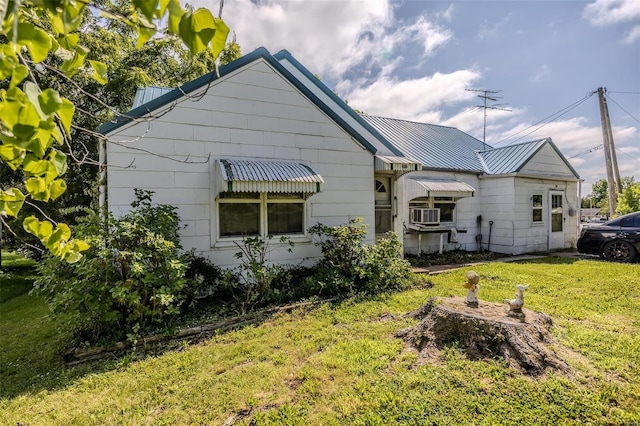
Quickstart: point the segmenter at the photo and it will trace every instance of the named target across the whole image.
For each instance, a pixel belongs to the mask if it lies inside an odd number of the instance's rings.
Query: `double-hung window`
[[[533,194],[531,199],[532,201],[532,222],[539,223],[543,222],[543,194]]]

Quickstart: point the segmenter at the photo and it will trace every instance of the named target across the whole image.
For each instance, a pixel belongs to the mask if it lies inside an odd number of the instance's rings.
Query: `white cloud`
[[[632,29],[628,31],[623,39],[623,43],[628,44],[632,44],[640,40],[640,25],[635,25]],[[640,9],[640,5],[639,3],[639,7]]]
[[[415,17],[411,22],[398,22],[394,15],[394,9],[389,0],[347,0],[339,1],[265,0],[256,2],[249,0],[236,0],[225,3],[223,17],[235,34],[244,53],[248,53],[258,47],[263,46],[273,53],[286,48],[313,73],[319,74],[322,78],[338,79],[351,68],[357,65],[364,66],[368,69],[387,66],[395,59],[395,51],[408,43],[418,43],[422,48],[422,59],[427,58],[451,39],[453,33],[422,16]],[[188,0],[196,6],[210,6],[207,0]]]
[[[640,18],[640,6],[637,0],[598,0],[585,6],[582,15],[594,25],[600,26],[604,26],[632,20]]]
[[[443,21],[451,22],[455,8],[453,3],[443,12],[441,12],[437,14],[438,19],[445,20]]]
[[[462,70],[447,74],[436,73],[431,76],[403,81],[385,76],[377,79],[372,85],[349,87],[348,92],[340,94],[348,100],[352,107],[370,114],[410,120],[438,123],[442,122],[441,107],[473,99],[474,94],[464,90],[480,78],[480,74],[473,70]],[[344,84],[338,89],[345,88]]]

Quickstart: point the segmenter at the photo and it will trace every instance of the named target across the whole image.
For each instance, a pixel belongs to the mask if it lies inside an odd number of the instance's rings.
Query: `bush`
[[[70,315],[85,340],[94,342],[102,337],[135,339],[138,334],[160,324],[164,320],[178,313],[187,296],[184,290],[186,284],[185,273],[187,266],[179,255],[180,246],[178,237],[179,219],[174,206],[151,204],[152,192],[136,190],[136,201],[132,204],[133,210],[118,220],[107,212],[103,220],[94,212],[88,212],[75,229],[74,234],[88,242],[91,247],[80,261],[74,264],[68,264],[51,255],[46,255],[38,268],[40,276],[36,281],[34,290],[44,296],[54,312],[64,312]]]
[[[364,245],[362,241],[366,233],[366,226],[361,218],[351,220],[347,225],[331,227],[318,224],[310,228],[309,232],[319,238],[318,245],[322,248],[323,257],[318,266],[318,274],[313,278],[317,281],[318,292],[330,295],[348,293],[359,291],[373,293],[401,288],[406,282],[410,276],[411,271],[409,263],[402,259],[402,248],[396,233],[391,232],[387,234],[386,238],[380,240],[374,245]]]

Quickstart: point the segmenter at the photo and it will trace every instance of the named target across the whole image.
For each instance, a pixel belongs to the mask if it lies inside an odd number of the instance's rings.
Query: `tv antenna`
[[[478,93],[477,97],[483,99],[483,104],[474,106],[477,108],[482,108],[484,112],[483,131],[483,149],[486,149],[486,129],[487,109],[499,110],[506,111],[513,111],[504,107],[506,106],[502,104],[488,104],[488,101],[493,102],[498,102],[502,97],[495,96],[502,91],[500,90],[471,89],[464,89],[467,91],[474,92]]]

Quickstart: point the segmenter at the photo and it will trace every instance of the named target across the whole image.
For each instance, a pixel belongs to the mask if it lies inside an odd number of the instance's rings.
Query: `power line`
[[[602,149],[604,146],[604,144],[600,144],[596,146],[595,146],[580,154],[575,155],[571,157],[568,158],[571,159],[583,156],[595,151]]]
[[[640,124],[640,120],[639,120],[630,113],[619,104],[610,96],[607,94],[611,92],[607,92],[606,96],[609,99],[614,103],[628,115],[634,120]]]
[[[629,94],[640,95],[640,92],[624,91],[608,91],[608,93],[626,94]]]
[[[536,126],[541,123],[544,123],[538,127],[534,129],[530,132],[516,139],[507,145],[510,145],[538,130],[548,124],[556,120],[568,112],[574,109],[578,106],[583,103],[597,92],[594,91],[589,93],[584,97],[579,100],[560,110],[525,128],[519,131],[509,135],[494,144],[497,145],[511,138]]]

